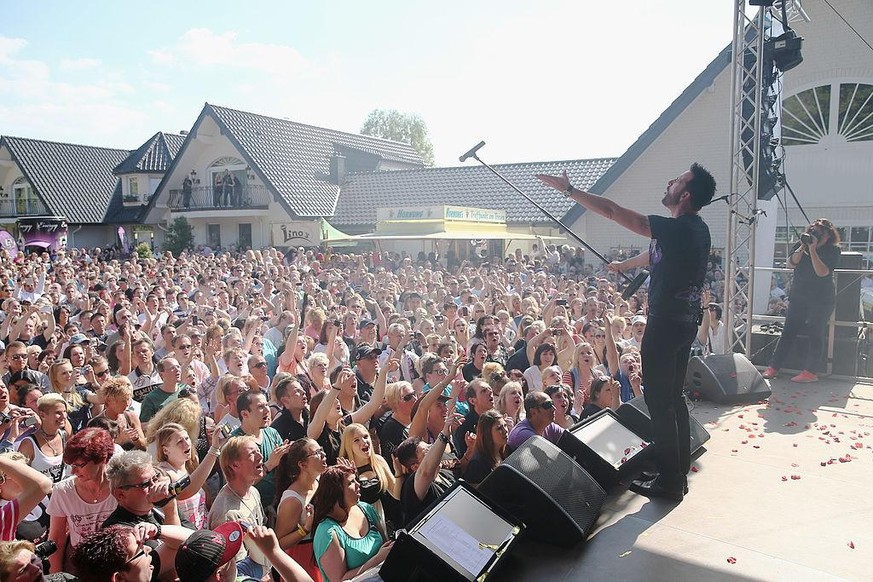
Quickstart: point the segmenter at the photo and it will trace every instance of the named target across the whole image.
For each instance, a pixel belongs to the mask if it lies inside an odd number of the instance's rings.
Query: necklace
[[[257,519],[259,514],[248,505],[245,500],[243,496],[240,496],[228,483],[226,486],[247,510],[252,519]]]
[[[58,456],[56,449],[52,446],[51,441],[57,437],[58,433],[50,437],[44,430],[45,429],[40,428],[40,431],[42,434],[47,446],[51,449],[53,456]]]

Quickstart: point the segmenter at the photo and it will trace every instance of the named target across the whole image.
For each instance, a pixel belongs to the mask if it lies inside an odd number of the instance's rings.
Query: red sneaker
[[[791,382],[802,383],[808,383],[817,382],[819,379],[816,374],[813,373],[806,370],[803,370],[802,372],[795,376],[791,378]]]
[[[762,375],[764,379],[771,379],[777,376],[779,371],[779,370],[771,366],[765,369]]]

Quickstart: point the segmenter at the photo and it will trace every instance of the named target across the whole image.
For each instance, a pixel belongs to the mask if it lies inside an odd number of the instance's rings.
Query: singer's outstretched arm
[[[609,219],[630,230],[647,238],[651,238],[651,232],[648,217],[635,211],[625,208],[606,198],[590,194],[574,187],[569,194],[569,197],[586,208]],[[571,185],[565,170],[561,176],[555,176],[540,174],[536,176],[544,184],[565,193]]]

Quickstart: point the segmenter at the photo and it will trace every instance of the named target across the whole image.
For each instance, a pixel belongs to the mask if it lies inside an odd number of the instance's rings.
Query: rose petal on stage
[[[791,466],[793,467],[797,467],[800,466],[796,463],[791,463]]]
[[[847,545],[852,549],[855,549],[855,545],[854,545],[853,541],[849,541]]]
[[[696,466],[692,466],[691,469],[692,472],[698,472],[699,470]]]
[[[730,564],[735,564],[737,560],[735,557],[728,557],[726,561]]]
[[[783,481],[788,481],[788,477],[783,475],[781,478],[782,481],[785,482]]]

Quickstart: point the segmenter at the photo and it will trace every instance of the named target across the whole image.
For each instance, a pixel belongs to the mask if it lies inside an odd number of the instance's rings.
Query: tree
[[[185,217],[178,217],[169,225],[164,244],[165,250],[170,251],[176,258],[180,255],[182,251],[189,249],[193,246],[194,237],[193,232],[193,226],[189,224]]]
[[[427,125],[418,114],[405,114],[395,110],[376,109],[371,112],[363,123],[360,133],[364,135],[379,137],[410,144],[422,158],[426,165],[433,166],[433,146],[428,135]]]

